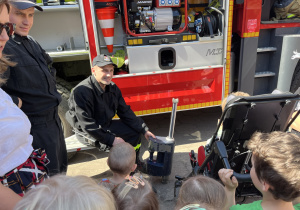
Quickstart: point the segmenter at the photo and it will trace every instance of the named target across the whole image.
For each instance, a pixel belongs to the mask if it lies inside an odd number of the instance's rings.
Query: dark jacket
[[[5,77],[8,78],[6,84],[2,87],[13,99],[14,103],[18,104],[18,96],[22,101],[22,105],[21,109],[28,115],[33,115],[47,113],[47,111],[52,109],[58,106],[61,100],[61,97],[56,88],[55,74],[56,72],[52,65],[52,60],[49,56],[32,37],[28,36],[22,37],[16,34],[6,43],[5,49],[3,51],[4,54],[8,55],[10,60],[18,64],[14,67],[10,67],[5,73]]]
[[[112,81],[110,85],[106,85],[105,92],[101,87],[93,75],[91,75],[76,86],[72,92],[69,99],[69,110],[66,114],[66,118],[72,126],[87,133],[94,138],[104,144],[112,146],[115,137],[116,136],[107,129],[116,113],[122,121],[127,125],[139,133],[145,133],[148,129],[146,125],[142,119],[136,116],[129,106],[125,102],[120,90]]]

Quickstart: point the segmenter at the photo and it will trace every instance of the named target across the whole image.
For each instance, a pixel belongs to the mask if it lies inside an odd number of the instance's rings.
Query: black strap
[[[213,30],[211,20],[212,22],[211,17],[212,16],[208,15],[206,16],[205,17],[206,21],[208,26],[209,32],[211,38],[214,38]]]

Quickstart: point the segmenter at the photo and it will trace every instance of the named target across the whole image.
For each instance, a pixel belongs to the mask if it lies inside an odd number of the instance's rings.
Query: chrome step
[[[275,75],[275,73],[273,72],[267,71],[263,71],[265,72],[256,72],[255,74],[255,78],[268,77],[276,76]]]
[[[262,48],[257,48],[257,53],[268,52],[273,52],[277,51],[277,48],[275,47],[260,47]]]

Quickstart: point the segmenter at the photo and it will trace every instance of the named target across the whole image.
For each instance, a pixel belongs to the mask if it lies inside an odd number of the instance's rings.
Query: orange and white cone
[[[117,8],[115,7],[106,7],[104,8],[96,9],[97,16],[99,20],[100,25],[104,38],[105,42],[107,46],[108,52],[111,53],[113,52],[113,45],[114,27],[114,23],[115,13],[117,10]]]

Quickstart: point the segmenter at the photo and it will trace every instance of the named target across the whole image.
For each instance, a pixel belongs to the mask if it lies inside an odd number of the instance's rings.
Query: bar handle
[[[172,110],[170,123],[169,134],[167,138],[167,139],[171,140],[172,139],[173,141],[174,137],[173,139],[175,125],[176,113],[177,109],[177,105],[179,101],[177,97],[176,100],[174,97],[172,100],[173,103]]]

